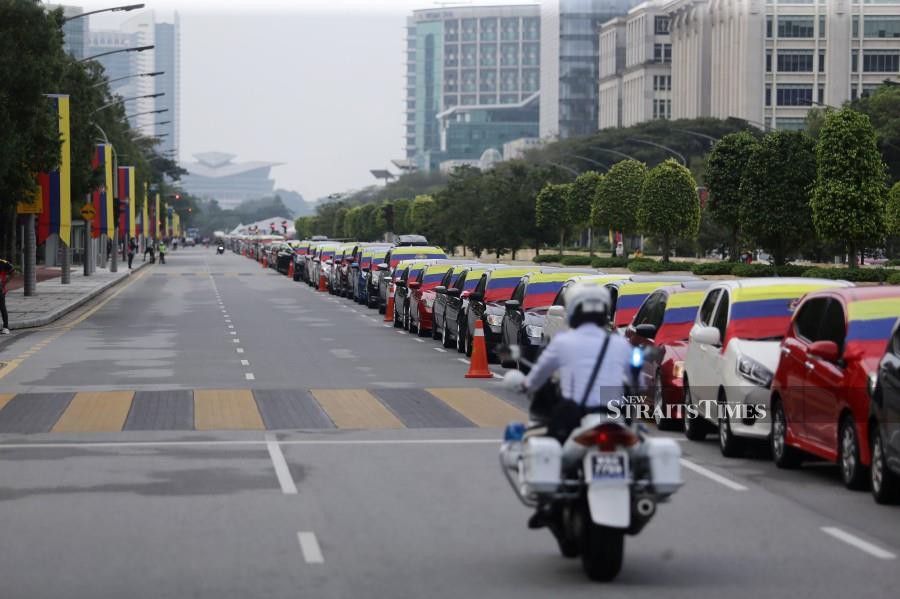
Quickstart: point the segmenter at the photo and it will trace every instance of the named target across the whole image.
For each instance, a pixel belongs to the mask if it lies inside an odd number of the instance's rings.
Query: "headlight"
[[[876,387],[877,381],[877,373],[874,372],[869,374],[867,382],[867,386],[868,392],[870,397],[874,396],[874,392]]]
[[[747,380],[753,383],[763,387],[769,388],[771,384],[773,376],[772,372],[758,362],[748,357],[743,356],[739,358],[737,365],[737,370],[740,375]]]
[[[489,326],[498,327],[502,325],[503,315],[497,314],[488,314],[486,317],[487,323]]]
[[[427,308],[430,309],[432,308],[435,300],[435,297],[431,296],[424,298],[424,303]]]
[[[525,328],[526,335],[530,338],[540,338],[542,334],[542,326],[534,325],[526,325]]]
[[[675,361],[673,364],[673,379],[680,379],[683,377],[684,369],[684,361]]]

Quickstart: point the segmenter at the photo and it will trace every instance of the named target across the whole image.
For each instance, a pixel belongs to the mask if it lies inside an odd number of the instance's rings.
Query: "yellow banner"
[[[154,226],[154,239],[160,239],[160,197],[159,193],[155,193],[155,198]]]
[[[136,193],[136,171],[135,167],[130,167],[128,173],[128,179],[129,215],[128,220],[129,224],[128,239],[136,236],[135,208],[135,204],[137,200]]]
[[[113,238],[115,231],[114,194],[113,168],[112,149],[111,144],[103,144],[104,152],[104,168],[105,194],[106,230],[105,232],[109,239]]]

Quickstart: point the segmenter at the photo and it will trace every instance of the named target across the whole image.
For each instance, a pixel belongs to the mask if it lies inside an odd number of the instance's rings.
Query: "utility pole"
[[[24,296],[35,296],[36,288],[36,249],[35,226],[35,215],[32,213],[27,215],[25,221],[24,244],[25,250],[23,263],[24,277]]]

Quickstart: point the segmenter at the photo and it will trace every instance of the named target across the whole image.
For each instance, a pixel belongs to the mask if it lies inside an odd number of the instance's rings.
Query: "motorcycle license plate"
[[[623,453],[595,453],[590,456],[590,465],[591,479],[595,481],[623,481],[628,479],[628,471],[627,456]]]

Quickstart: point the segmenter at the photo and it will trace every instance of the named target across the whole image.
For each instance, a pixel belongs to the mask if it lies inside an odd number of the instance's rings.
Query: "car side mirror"
[[[459,297],[460,295],[460,290],[455,288],[450,288],[445,291],[445,294],[449,297]]]
[[[566,310],[564,306],[560,305],[553,305],[548,308],[547,315],[549,317],[561,318],[564,319],[566,315]]]
[[[654,324],[645,323],[644,324],[640,324],[634,327],[635,333],[639,336],[646,339],[653,339],[657,332],[657,328]]]
[[[448,289],[444,286],[435,286],[434,290],[436,294],[442,294],[446,292],[447,290]]]
[[[830,362],[837,362],[840,358],[840,350],[838,346],[834,341],[826,340],[813,342],[808,349],[808,353],[820,359]]]
[[[421,287],[421,283],[417,281],[413,281],[415,282],[411,282],[407,285],[409,289],[415,290],[420,288]]]
[[[504,305],[507,312],[511,312],[518,311],[521,306],[521,302],[517,300],[507,300]]]
[[[703,326],[701,327],[697,327],[691,331],[690,336],[691,341],[702,344],[714,346],[719,346],[721,343],[721,336],[719,331],[717,328],[708,326]]]

